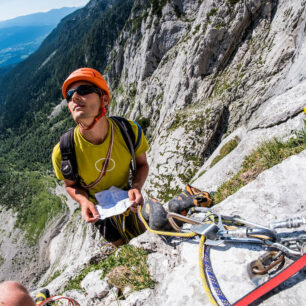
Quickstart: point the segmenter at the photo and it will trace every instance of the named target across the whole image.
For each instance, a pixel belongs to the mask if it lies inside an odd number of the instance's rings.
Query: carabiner
[[[249,264],[250,266],[251,272],[254,274],[261,275],[265,274],[270,270],[276,266],[282,264],[284,260],[284,255],[282,252],[274,251],[270,251],[260,256],[257,260],[253,261]]]

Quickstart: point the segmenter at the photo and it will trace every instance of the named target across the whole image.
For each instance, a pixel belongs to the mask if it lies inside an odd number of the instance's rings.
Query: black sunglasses
[[[72,100],[72,97],[75,92],[82,96],[92,93],[96,93],[100,95],[101,95],[101,90],[98,88],[94,86],[88,85],[81,85],[76,88],[68,91],[67,92],[66,97],[66,101],[69,102]]]

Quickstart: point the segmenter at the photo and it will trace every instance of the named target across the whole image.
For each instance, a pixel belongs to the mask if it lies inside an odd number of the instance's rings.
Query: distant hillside
[[[45,13],[37,13],[19,17],[12,19],[0,22],[0,68],[6,68],[4,69],[0,69],[0,75],[14,67],[18,63],[23,60],[36,50],[49,33],[53,30],[62,18],[76,10],[78,7],[65,7],[60,9],[55,9]]]
[[[63,19],[58,25],[48,36],[37,50],[5,75],[0,81],[0,157],[6,156],[13,164],[18,163],[17,168],[39,169],[41,165],[51,167],[50,156],[52,147],[58,140],[63,131],[73,124],[66,109],[52,121],[48,119],[51,112],[61,99],[61,84],[70,72],[78,67],[87,66],[93,67],[101,71],[107,66],[107,59],[119,34],[122,30],[131,11],[134,0],[104,0],[96,1],[92,0],[85,8],[76,11]],[[31,137],[25,136],[28,132],[32,133]],[[54,124],[64,120],[53,128]],[[31,154],[35,151],[39,154]]]

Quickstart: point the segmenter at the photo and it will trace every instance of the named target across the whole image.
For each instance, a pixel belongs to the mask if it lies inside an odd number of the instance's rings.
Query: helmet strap
[[[83,128],[83,129],[88,130],[92,129],[96,123],[97,123],[99,119],[106,115],[107,111],[107,110],[104,106],[101,110],[100,114],[97,116],[95,118],[91,124],[87,127],[83,124],[82,123],[81,121],[77,121],[75,122]]]
[[[77,125],[81,126],[83,129],[88,130],[92,129],[99,119],[106,115],[108,106],[109,105],[103,106],[103,95],[101,98],[101,109],[100,114],[97,115],[91,124],[87,127],[80,121],[74,120],[75,121]],[[67,105],[68,109],[72,116],[72,113],[69,107],[68,102]]]

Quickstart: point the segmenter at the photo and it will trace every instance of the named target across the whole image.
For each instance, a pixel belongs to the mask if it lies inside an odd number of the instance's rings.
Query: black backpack
[[[74,140],[74,128],[70,128],[69,130],[60,137],[60,149],[62,157],[61,166],[61,171],[65,179],[79,182],[80,178],[78,174],[77,164],[75,151]],[[132,176],[134,176],[136,171],[136,166],[135,151],[139,144],[142,134],[142,129],[136,121],[138,128],[138,134],[137,141],[135,141],[135,135],[131,126],[128,120],[124,118],[112,116],[111,119],[117,124],[120,129],[121,133],[130,152],[132,156],[131,164],[130,165],[132,173]]]

